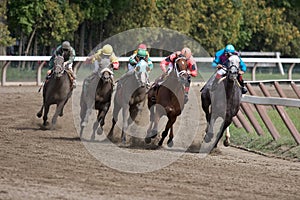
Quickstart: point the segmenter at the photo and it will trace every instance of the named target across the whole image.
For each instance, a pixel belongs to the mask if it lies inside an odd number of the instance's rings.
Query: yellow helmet
[[[102,50],[102,54],[105,55],[111,55],[113,53],[113,49],[111,45],[107,44],[103,46]]]
[[[192,54],[190,49],[186,47],[182,49],[181,54],[187,58],[188,60],[190,58]]]

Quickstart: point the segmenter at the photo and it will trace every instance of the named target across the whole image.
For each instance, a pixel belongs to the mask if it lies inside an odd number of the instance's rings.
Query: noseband
[[[174,68],[177,76],[178,77],[182,78],[183,77],[186,75],[187,75],[187,59],[184,57],[180,57],[176,59],[174,63],[175,63],[175,64]],[[182,66],[186,67],[184,68],[186,69],[181,69]]]

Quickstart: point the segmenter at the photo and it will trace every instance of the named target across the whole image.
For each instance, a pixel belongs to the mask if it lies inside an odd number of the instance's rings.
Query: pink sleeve
[[[118,70],[119,68],[119,62],[113,62],[113,68],[114,70]]]
[[[160,67],[163,72],[166,73],[166,67],[168,64],[168,63],[164,58],[164,60],[160,62]]]

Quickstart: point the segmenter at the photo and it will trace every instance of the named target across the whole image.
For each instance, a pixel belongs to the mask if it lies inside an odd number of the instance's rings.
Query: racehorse
[[[126,131],[131,123],[135,120],[139,110],[139,105],[145,100],[147,88],[148,76],[148,63],[142,58],[137,64],[133,71],[129,71],[127,76],[123,79],[119,80],[117,84],[117,87],[114,98],[114,106],[113,113],[112,124],[111,128],[107,137],[112,140],[113,136],[113,132],[115,125],[118,120],[118,115],[122,107],[122,130],[121,139],[123,144],[127,143],[126,142]]]
[[[207,122],[206,133],[205,137],[203,142],[210,145],[210,151],[212,148],[216,148],[219,141],[222,137],[224,132],[231,123],[234,116],[236,116],[239,110],[242,95],[241,91],[241,87],[237,79],[239,71],[240,59],[237,55],[233,55],[229,57],[227,66],[223,66],[223,68],[226,72],[226,75],[217,82],[215,80],[213,85],[210,83],[213,82],[214,76],[212,76],[205,86],[200,90],[201,94],[202,108],[205,113]],[[214,131],[214,127],[218,118],[223,119],[223,121],[219,132],[215,135]],[[229,145],[229,135],[226,134],[226,138],[224,141],[224,145],[227,146]],[[211,139],[215,136],[215,140]]]
[[[43,104],[40,110],[37,114],[38,115],[36,116],[40,118],[43,114],[43,124],[45,127],[48,123],[47,122],[48,117],[47,116],[49,111],[50,105],[55,104],[57,105],[55,113],[52,119],[52,124],[51,129],[54,129],[55,127],[58,116],[63,116],[63,111],[64,107],[68,100],[71,96],[72,95],[73,87],[71,79],[71,75],[68,71],[66,66],[64,67],[63,65],[64,61],[64,57],[59,55],[54,58],[54,60],[53,77],[48,80],[45,84],[43,88]],[[43,109],[44,111],[44,116],[43,113]]]
[[[146,143],[150,143],[152,138],[156,137],[158,133],[158,125],[160,118],[164,115],[168,116],[168,120],[164,130],[162,133],[162,137],[158,144],[160,146],[162,145],[165,138],[168,134],[170,128],[169,140],[167,141],[167,145],[172,148],[173,144],[173,125],[178,117],[181,113],[184,107],[184,85],[187,81],[188,76],[187,69],[187,61],[185,57],[180,57],[175,60],[174,66],[172,70],[161,85],[149,88],[151,89],[148,92],[148,108],[150,111],[150,123],[145,140]],[[155,105],[159,103],[159,106]]]
[[[111,64],[109,58],[102,58],[99,64],[99,68],[97,74],[86,78],[83,83],[83,87],[81,95],[80,104],[81,108],[80,112],[81,124],[80,137],[82,136],[84,128],[88,123],[88,119],[93,109],[98,110],[97,119],[94,123],[93,128],[93,132],[91,137],[91,141],[95,139],[95,133],[97,129],[97,135],[101,135],[103,131],[103,127],[105,122],[105,117],[109,109],[111,104],[111,100],[113,89],[113,80],[112,78],[113,72],[110,68]],[[99,126],[100,123],[100,128]]]

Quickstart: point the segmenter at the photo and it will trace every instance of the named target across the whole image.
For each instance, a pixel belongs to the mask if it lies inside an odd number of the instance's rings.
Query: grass
[[[273,139],[267,128],[264,124],[258,113],[255,113],[256,118],[261,126],[265,134],[259,137],[255,132],[251,133],[247,133],[244,128],[237,128],[233,125],[230,126],[231,134],[231,142],[236,145],[244,147],[250,149],[282,157],[293,159],[300,161],[300,146],[297,144],[292,135],[284,124],[280,116],[275,109],[268,109],[268,115],[275,127],[279,131],[280,138],[276,141]],[[288,107],[290,108],[284,108],[291,119],[297,130],[300,130],[300,123],[297,121],[300,117],[300,112],[298,108]]]

